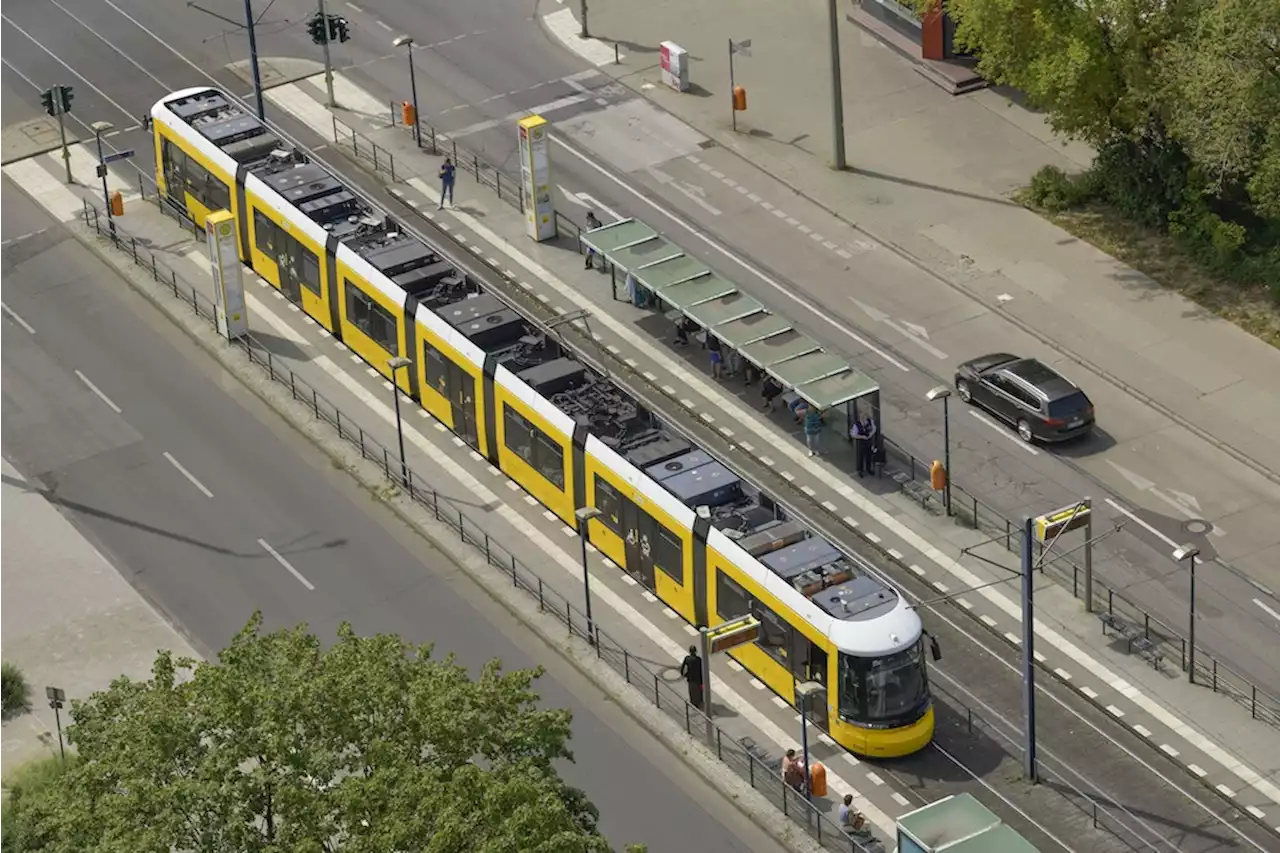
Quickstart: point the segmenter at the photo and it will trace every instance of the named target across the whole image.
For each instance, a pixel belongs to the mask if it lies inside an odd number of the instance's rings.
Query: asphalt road
[[[546,704],[572,710],[576,763],[563,767],[565,777],[586,790],[602,812],[602,827],[615,843],[643,842],[658,850],[770,851],[780,849],[623,714],[596,700],[594,690],[443,557],[380,510],[342,474],[112,273],[5,180],[2,218],[4,300],[35,332],[31,335],[6,316],[3,340],[3,440],[7,455],[127,576],[204,650],[220,649],[256,608],[262,608],[269,628],[305,622],[325,637],[344,619],[363,632],[395,632],[414,642],[430,642],[472,669],[495,657],[508,668],[544,665],[549,673],[538,686]]]
[[[258,445],[252,442],[231,442],[237,449],[236,463],[221,459],[184,444],[171,452],[216,497],[208,498],[177,469],[168,477],[206,503],[218,500],[224,494],[239,494],[238,481],[223,471],[241,471],[237,458],[243,454],[251,474],[289,485],[288,495],[272,491],[275,500],[266,500],[227,524],[234,548],[203,528],[182,529],[164,509],[170,502],[161,500],[159,511],[152,507],[151,489],[131,487],[106,488],[99,484],[106,472],[80,478],[68,473],[59,482],[60,496],[102,513],[101,503],[119,491],[130,503],[93,522],[105,529],[128,528],[136,535],[150,539],[171,539],[185,551],[211,552],[220,557],[220,566],[229,562],[246,565],[220,570],[221,582],[231,589],[253,587],[252,598],[247,593],[225,592],[247,617],[248,601],[269,601],[268,614],[275,619],[276,608],[285,613],[281,621],[304,619],[322,629],[355,609],[357,626],[361,619],[378,620],[379,627],[419,638],[423,625],[435,625],[434,617],[439,611],[458,612],[458,608],[439,606],[437,593],[430,601],[419,601],[420,587],[416,575],[405,575],[402,561],[384,569],[387,579],[374,583],[368,574],[343,586],[349,561],[342,556],[358,554],[364,563],[364,540],[352,531],[348,502],[342,504],[346,525],[321,524],[312,505],[317,488],[298,488],[290,474],[279,474],[280,459],[261,460],[247,449]],[[79,120],[92,120],[103,115],[125,129],[129,118],[141,113],[166,91],[207,82],[203,75],[173,53],[176,49],[228,85],[244,91],[237,78],[221,69],[227,61],[239,58],[232,39],[222,40],[218,35],[221,25],[190,11],[171,15],[147,15],[147,4],[140,0],[125,3],[121,0],[58,0],[69,13],[55,7],[65,18],[56,18],[49,5],[32,0],[22,0],[5,9],[5,14],[19,21],[28,34],[0,30],[0,53],[13,67],[0,68],[0,83],[16,92],[29,91],[30,101],[11,95],[0,101],[0,122],[11,122],[35,115],[35,87],[80,76],[76,106]],[[1089,783],[1114,803],[1133,804],[1140,815],[1150,816],[1159,837],[1187,833],[1200,841],[1182,849],[1266,849],[1250,847],[1212,815],[1224,811],[1224,821],[1235,822],[1239,819],[1197,792],[1193,799],[1211,802],[1206,813],[1177,789],[1152,776],[1152,767],[1125,757],[1123,752],[1104,737],[1088,743],[1089,752],[1097,755],[1089,769]],[[555,73],[576,70],[559,50],[529,28],[537,24],[508,14],[498,14],[493,28],[483,32],[458,24],[451,30],[439,19],[431,18],[432,37],[449,43],[424,52],[445,54],[444,67],[454,71],[428,69],[430,73],[461,73],[463,60],[473,61],[476,55],[498,64],[509,63],[513,68],[506,73],[526,84],[517,95],[493,97],[487,104],[476,104],[481,113],[457,119],[475,124],[483,117],[499,118],[515,108],[510,100],[539,97],[562,101],[561,86],[578,94],[577,88],[560,78],[543,86],[529,86],[540,79],[541,60],[556,64]],[[983,684],[983,693],[1002,697],[1003,704],[992,704],[992,714],[1015,717],[1016,704],[1009,704],[1010,675],[994,675],[985,654],[968,646],[968,640],[958,637],[948,639],[947,649],[955,649],[940,670],[954,673],[963,684]],[[290,31],[271,32],[271,27],[285,27],[270,20],[305,17],[310,11],[304,3],[295,9],[281,2],[271,7],[260,32],[260,48],[265,55],[318,53]],[[355,74],[370,74],[362,85],[377,87],[376,78],[404,73],[403,53],[391,57],[381,52],[382,39],[379,35],[344,46],[362,64]],[[1046,728],[1043,735],[1045,746],[1059,756],[1079,756],[1083,741],[1075,732],[1083,717],[1071,715]],[[124,412],[146,409],[147,403],[130,398],[128,388],[138,388],[137,371],[127,370],[122,380],[124,392],[116,392],[112,376],[94,380]],[[482,631],[484,638],[459,637],[458,630],[471,630],[471,619],[464,628],[453,630],[453,619],[447,619],[454,649],[487,649],[476,654],[475,661],[491,655],[492,631]],[[628,765],[606,749],[600,749],[595,771],[616,776],[626,774]],[[317,589],[311,593],[255,541],[263,537]],[[124,131],[112,143],[137,149],[140,165],[147,166],[146,134]],[[331,585],[341,590],[328,605],[298,616],[288,609],[300,607],[300,599],[323,599],[320,593]],[[340,492],[345,487],[342,477],[325,469],[324,461],[315,461],[305,475],[313,485],[319,477]],[[198,622],[211,619],[210,596],[190,596],[182,605],[192,609],[189,618]],[[241,624],[243,617],[238,615],[221,625],[206,626],[224,638]],[[696,841],[679,821],[667,822],[683,847]],[[474,132],[478,141],[494,137],[493,146],[499,146],[505,136],[496,126]],[[138,441],[130,434],[109,445],[108,453],[123,450]],[[122,451],[122,458],[135,462],[141,471],[156,465],[152,457],[130,457]],[[983,770],[993,770],[986,757],[993,752],[988,748],[969,764]],[[176,581],[170,593],[180,600],[187,592],[188,580]],[[208,583],[213,571],[191,571],[187,574],[201,579],[190,583]],[[152,591],[152,576],[144,576],[142,586],[164,603],[164,595]],[[235,14],[239,5],[226,2],[217,7],[222,13]],[[926,769],[906,762],[901,769],[907,776]],[[284,510],[301,500],[301,520]],[[598,793],[594,794],[609,816],[615,808]],[[480,91],[469,87],[464,96],[473,101],[481,101]],[[652,818],[635,816],[636,824],[648,831]],[[168,560],[162,568],[149,574],[160,576],[175,570]],[[407,8],[405,19],[420,22],[422,14]],[[385,543],[388,531],[376,528],[372,538]],[[584,100],[578,100],[565,109],[592,109]],[[628,792],[644,782],[633,775],[626,786]],[[428,96],[439,87],[420,86],[420,98]],[[357,30],[363,38],[376,30],[372,24]],[[526,660],[511,652],[502,657],[511,662]],[[927,771],[932,780],[939,776],[934,762]],[[1093,781],[1093,771],[1105,771],[1106,779]],[[146,512],[160,512],[159,523],[149,520]],[[622,838],[635,838],[628,825],[623,828]],[[249,536],[236,521],[252,524]],[[571,681],[571,675],[556,672],[557,679]],[[468,83],[457,81],[450,85],[457,91]],[[482,39],[493,35],[498,44],[486,44]],[[150,557],[151,548],[143,548],[139,558]],[[611,90],[602,92],[605,101],[617,94]],[[59,55],[71,68],[63,67],[53,55]],[[115,338],[103,335],[99,341],[114,343]],[[389,35],[398,28],[391,26],[381,30]],[[151,470],[158,487],[161,482],[160,475]],[[196,524],[184,514],[182,524]],[[22,77],[41,82],[29,86]],[[999,677],[1001,686],[986,686]],[[86,494],[75,494],[73,488],[85,489]],[[455,91],[447,101],[461,99]],[[576,174],[567,169],[567,182]],[[580,723],[591,716],[581,712]],[[105,543],[109,551],[116,551],[112,543]],[[449,116],[466,110],[458,109],[449,111]],[[414,548],[412,540],[400,547]],[[218,557],[204,555],[207,560],[218,561]],[[186,617],[176,614],[178,621],[186,622]],[[236,419],[240,428],[247,419]],[[218,439],[221,431],[210,428]],[[97,56],[90,62],[81,56]],[[625,793],[613,802],[622,803]],[[142,27],[156,33],[153,38]],[[625,748],[613,743],[613,750]],[[136,24],[123,15],[132,15]],[[96,454],[85,457],[90,463]],[[645,803],[645,812],[654,811]]]

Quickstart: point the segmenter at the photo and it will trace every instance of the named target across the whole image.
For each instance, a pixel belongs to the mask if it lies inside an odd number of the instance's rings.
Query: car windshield
[[[1082,392],[1078,392],[1049,402],[1048,413],[1052,417],[1066,417],[1078,414],[1087,409],[1089,405],[1087,397]]]
[[[920,642],[903,651],[886,657],[869,659],[840,654],[840,713],[847,718],[866,722],[891,721],[909,715],[920,707],[928,698],[928,686]]]

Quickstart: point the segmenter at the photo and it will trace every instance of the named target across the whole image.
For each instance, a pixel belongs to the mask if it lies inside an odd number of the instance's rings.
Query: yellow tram
[[[907,755],[929,744],[934,726],[921,620],[900,594],[858,560],[823,540],[764,494],[635,402],[622,388],[580,363],[567,348],[363,198],[218,89],[198,88],[169,94],[152,108],[159,188],[163,198],[202,225],[209,212],[226,209],[236,217],[241,260],[574,529],[577,506],[601,510],[586,532],[595,546],[690,623],[709,627],[750,613],[762,624],[758,641],[730,651],[742,665],[794,707],[798,682],[815,681],[826,687],[827,714],[816,719],[832,739],[859,755],[882,757]],[[387,362],[398,355],[413,364],[393,378]]]

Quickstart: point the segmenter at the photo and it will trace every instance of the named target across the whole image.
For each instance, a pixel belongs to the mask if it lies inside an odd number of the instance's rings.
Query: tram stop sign
[[[722,624],[708,631],[708,645],[710,653],[722,652],[735,647],[756,641],[759,635],[760,627],[759,620],[752,616],[744,616]]]
[[[1086,527],[1090,520],[1091,508],[1086,504],[1074,504],[1036,518],[1034,522],[1036,537],[1041,543],[1051,540],[1061,533]]]

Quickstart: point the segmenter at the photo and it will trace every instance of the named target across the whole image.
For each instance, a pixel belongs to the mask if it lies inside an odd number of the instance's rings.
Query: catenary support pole
[[[832,165],[836,170],[844,170],[846,166],[842,89],[838,22],[839,18],[837,4],[837,0],[828,0],[828,8],[830,51],[833,144]]]
[[[1035,699],[1034,623],[1034,603],[1033,599],[1034,579],[1033,534],[1035,521],[1028,515],[1024,520],[1022,534],[1022,568],[1023,672],[1024,738],[1024,778],[1033,783],[1037,781]]]
[[[256,30],[252,4],[252,0],[244,0],[245,13],[249,44],[252,79],[255,98],[257,115],[260,120],[265,120],[264,100],[260,73],[256,39]]]
[[[1087,613],[1093,613],[1093,567],[1092,563],[1093,537],[1093,522],[1091,498],[1085,497],[1082,502],[1084,509],[1088,513],[1085,530],[1086,540],[1083,556],[1084,564],[1084,597],[1085,609]]]

